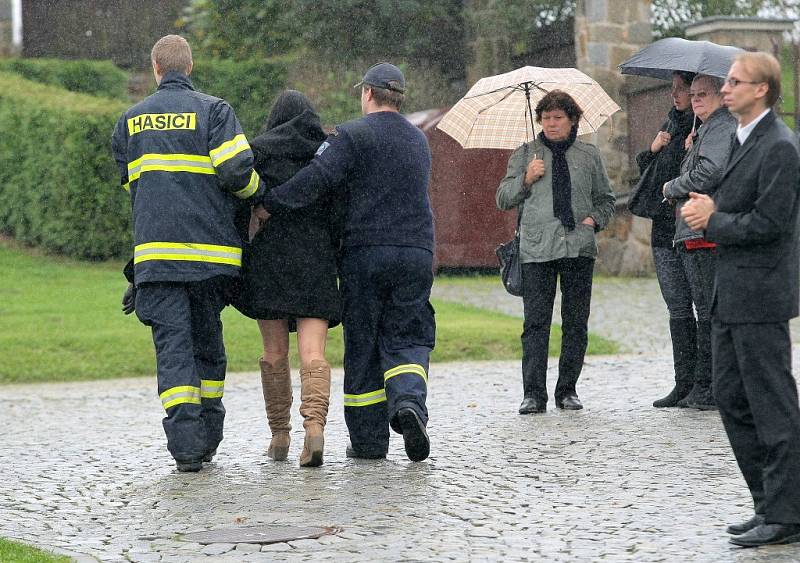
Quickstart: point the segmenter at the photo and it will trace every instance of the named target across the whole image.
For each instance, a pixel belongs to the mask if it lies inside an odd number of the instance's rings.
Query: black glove
[[[122,300],[122,311],[125,315],[129,315],[135,311],[135,306],[136,288],[134,284],[130,283],[124,293]]]

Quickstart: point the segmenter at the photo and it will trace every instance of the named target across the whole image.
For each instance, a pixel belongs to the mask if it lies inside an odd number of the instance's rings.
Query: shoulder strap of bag
[[[518,206],[518,214],[517,223],[515,235],[518,239],[520,235],[520,230],[522,217],[523,213],[525,199],[523,199]],[[527,168],[528,161],[529,147],[527,143],[524,146],[524,161]],[[523,179],[523,186],[524,184],[524,177]]]

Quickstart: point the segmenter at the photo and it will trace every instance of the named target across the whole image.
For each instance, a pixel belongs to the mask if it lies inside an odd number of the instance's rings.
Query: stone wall
[[[688,39],[697,40],[705,40],[724,45],[730,45],[753,51],[762,51],[776,54],[784,42],[783,33],[794,31],[794,20],[781,19],[745,18],[720,16],[702,19],[686,27],[686,35]]]
[[[602,154],[612,186],[617,194],[629,193],[632,176],[628,155],[628,116],[626,110],[626,78],[618,71],[618,65],[652,40],[650,0],[578,0],[575,18],[575,44],[577,67],[597,81],[622,108],[589,140],[598,146]],[[633,217],[626,211],[622,197],[617,214],[599,242],[600,253],[597,265],[598,271],[611,274],[642,275],[652,271],[652,261],[649,245],[650,221]]]

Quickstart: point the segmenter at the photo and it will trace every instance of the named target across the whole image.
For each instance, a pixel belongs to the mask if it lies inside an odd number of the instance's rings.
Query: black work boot
[[[678,402],[678,406],[682,408],[692,408],[702,410],[716,410],[716,404],[713,396],[712,383],[712,361],[711,338],[711,321],[698,321],[697,326],[697,360],[695,372],[694,385],[686,397]]]
[[[202,460],[192,461],[176,461],[176,465],[179,472],[199,472],[202,468]]]
[[[406,407],[398,410],[396,416],[402,432],[406,454],[411,461],[418,462],[428,458],[430,451],[430,441],[425,426],[415,411],[410,408]]]
[[[673,357],[675,377],[675,385],[671,392],[664,398],[654,401],[653,406],[657,408],[672,407],[678,406],[678,402],[689,394],[693,384],[697,357],[697,324],[694,318],[683,318],[679,319],[670,319],[669,323],[673,352]]]

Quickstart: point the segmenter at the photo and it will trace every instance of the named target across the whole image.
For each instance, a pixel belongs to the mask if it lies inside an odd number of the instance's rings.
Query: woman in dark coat
[[[244,248],[242,287],[237,306],[242,313],[257,320],[263,339],[264,353],[260,361],[264,398],[272,439],[266,455],[275,460],[285,460],[288,454],[292,391],[288,359],[288,332],[296,330],[301,367],[301,411],[306,432],[304,448],[300,458],[300,466],[317,466],[322,464],[324,426],[326,421],[330,390],[330,368],[324,356],[328,328],[340,322],[341,310],[335,254],[338,244],[336,202],[324,199],[311,206],[289,214],[271,217]],[[326,136],[310,101],[300,92],[288,89],[278,97],[271,111],[263,133],[251,141],[256,170],[268,190],[285,182],[311,161]]]
[[[673,108],[648,149],[637,154],[636,159],[642,176],[637,191],[638,202],[629,204],[632,213],[652,219],[651,244],[658,283],[669,313],[669,326],[672,344],[675,376],[675,386],[666,396],[653,402],[655,408],[674,407],[688,394],[692,387],[697,356],[696,339],[697,325],[694,314],[691,288],[682,263],[681,257],[673,243],[676,228],[674,206],[664,198],[663,185],[681,174],[681,164],[686,154],[686,140],[692,133],[695,123],[689,95],[689,88],[694,77],[694,73],[674,72],[671,93]]]

